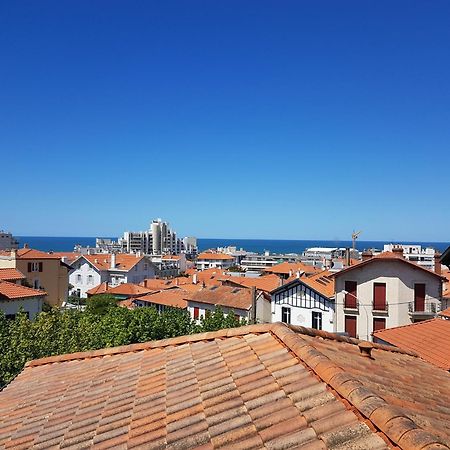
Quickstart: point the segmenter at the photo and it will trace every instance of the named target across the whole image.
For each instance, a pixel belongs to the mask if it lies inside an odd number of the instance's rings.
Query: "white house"
[[[349,336],[371,341],[373,332],[382,329],[395,327],[435,317],[440,310],[441,302],[443,277],[438,273],[430,271],[414,263],[404,259],[402,247],[396,247],[393,252],[384,252],[374,256],[367,252],[363,252],[363,261],[334,274],[335,280],[336,304],[335,332],[347,332]]]
[[[130,283],[137,284],[148,278],[155,278],[155,266],[148,257],[131,254],[112,254],[102,254],[82,255],[72,263],[73,270],[69,276],[69,282],[73,287],[71,293],[79,296],[83,298],[87,296],[87,291],[105,282],[112,287],[125,283]]]
[[[324,271],[309,277],[299,277],[275,289],[271,294],[271,304],[272,322],[280,322],[334,332],[334,315],[335,311],[334,292],[334,282],[330,272]]]
[[[197,259],[196,266],[197,270],[205,270],[213,268],[223,269],[227,269],[232,266],[236,264],[236,260],[233,256],[221,253],[204,252],[199,254]]]

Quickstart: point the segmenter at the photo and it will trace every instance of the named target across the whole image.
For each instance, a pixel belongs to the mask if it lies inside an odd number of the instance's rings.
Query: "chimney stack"
[[[197,284],[197,273],[195,273],[193,274],[193,278],[192,282],[194,285]]]
[[[371,359],[375,359],[371,356],[371,353],[373,348],[373,344],[369,342],[363,341],[358,344],[359,350],[360,348],[360,352],[363,357],[367,357]]]
[[[439,275],[443,274],[442,273],[441,266],[441,260],[440,262],[441,255],[439,251],[435,250],[434,261],[434,272]]]
[[[252,323],[255,324],[256,324],[257,315],[256,312],[256,290],[255,286],[252,286],[251,289],[252,310]]]
[[[350,248],[346,248],[345,251],[345,261],[346,267],[350,267],[351,263],[351,261]]]
[[[364,250],[362,253],[362,261],[366,261],[372,258],[373,256],[372,252],[369,250]]]
[[[110,263],[110,267],[111,269],[115,269],[116,267],[116,257],[115,253],[113,253],[111,254]]]
[[[392,250],[392,251],[398,258],[402,258],[402,260],[404,256],[403,253],[403,247],[400,245],[395,245]]]

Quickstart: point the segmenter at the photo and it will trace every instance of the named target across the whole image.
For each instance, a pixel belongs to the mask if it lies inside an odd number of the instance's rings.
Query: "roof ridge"
[[[402,408],[391,405],[369,388],[366,388],[362,382],[333,362],[325,355],[311,345],[290,327],[277,323],[271,331],[281,341],[324,382],[338,393],[340,397],[346,400],[354,407],[391,441],[403,448],[407,448],[411,450],[420,450],[425,447],[430,448],[447,448],[438,437],[424,430],[411,419],[407,415]],[[434,447],[429,446],[434,444]]]

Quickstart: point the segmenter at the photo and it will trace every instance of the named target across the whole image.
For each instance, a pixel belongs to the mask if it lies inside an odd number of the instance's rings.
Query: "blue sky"
[[[450,219],[448,169],[450,162],[450,3],[446,1],[209,1],[40,1],[0,2],[0,147],[3,199],[0,210],[0,226],[18,235],[115,236],[127,229],[144,230],[152,217],[168,219],[179,233],[207,237],[305,239],[349,239],[353,229],[364,230],[360,239],[448,241]]]

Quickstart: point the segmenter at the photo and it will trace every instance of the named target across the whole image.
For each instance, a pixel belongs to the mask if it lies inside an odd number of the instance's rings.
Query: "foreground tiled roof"
[[[334,278],[331,272],[325,270],[316,274],[314,274],[308,277],[302,277],[301,280],[306,284],[324,296],[330,298],[334,296],[335,292],[335,285]]]
[[[14,268],[0,268],[0,280],[9,281],[13,281],[22,280],[26,278],[24,274],[18,270]]]
[[[265,269],[265,272],[271,273],[288,275],[295,276],[296,272],[304,273],[309,274],[316,273],[322,270],[311,265],[305,264],[300,262],[292,263],[288,262],[284,262]]]
[[[44,291],[31,288],[18,284],[0,280],[0,299],[14,300],[18,300],[23,298],[34,297],[38,297],[45,296],[48,294]]]
[[[232,449],[261,448],[276,449],[301,448],[305,450],[322,449],[379,449],[390,448],[439,450],[448,448],[450,419],[448,400],[450,375],[415,357],[398,350],[389,351],[378,345],[372,352],[373,359],[360,356],[357,340],[339,337],[294,326],[295,332],[283,324],[251,326],[83,353],[50,357],[28,363],[24,370],[0,395],[0,446],[7,448],[141,448],[150,449],[227,448]]]
[[[373,336],[388,343],[404,349],[416,352],[421,357],[425,360],[433,364],[446,370],[450,370],[450,320],[436,318],[407,325],[393,328],[376,331]]]

